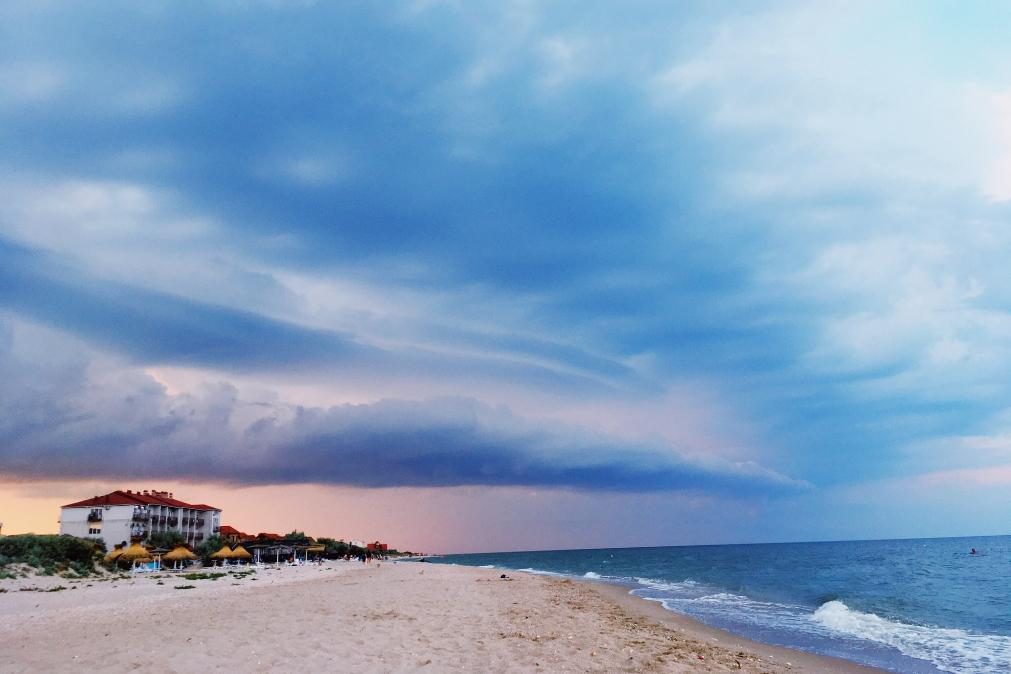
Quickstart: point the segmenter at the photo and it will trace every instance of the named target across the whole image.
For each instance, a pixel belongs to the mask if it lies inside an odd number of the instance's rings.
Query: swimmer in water
[[[975,548],[971,548],[970,554],[972,555],[976,555],[977,553],[976,549]]]

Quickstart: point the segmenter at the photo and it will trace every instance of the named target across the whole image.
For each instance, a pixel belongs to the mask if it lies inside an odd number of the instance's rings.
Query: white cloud
[[[1005,202],[1011,200],[1011,92],[1005,91],[996,92],[978,88],[971,92],[971,101],[979,106],[983,125],[990,133],[993,140],[984,159],[983,193],[990,199],[996,202]]]
[[[324,157],[305,155],[282,161],[278,164],[277,170],[280,175],[289,180],[307,187],[320,187],[334,184],[344,177],[347,173],[346,161],[332,157]]]
[[[16,104],[34,104],[47,103],[58,97],[66,88],[68,79],[64,70],[55,64],[42,62],[33,63],[14,63],[0,66],[0,99]]]
[[[877,39],[894,28],[873,4],[791,4],[757,15],[750,14],[723,19],[706,48],[679,58],[658,71],[645,87],[648,95],[660,112],[698,106],[705,121],[721,134],[736,134],[744,147],[736,155],[737,168],[727,176],[726,186],[743,198],[797,197],[873,183],[889,186],[895,196],[939,187],[948,190],[964,186],[978,187],[983,179],[977,157],[992,139],[975,121],[975,112],[966,95],[972,82],[939,75],[922,63],[921,50],[930,48],[914,33],[902,39]]]
[[[975,398],[992,395],[1010,373],[1008,362],[1011,318],[1001,307],[999,299],[1004,292],[1003,269],[989,262],[981,245],[990,242],[989,236],[975,238],[962,232],[932,233],[934,240],[920,240],[912,236],[893,236],[827,246],[808,266],[788,279],[798,295],[818,304],[814,313],[817,344],[808,354],[808,363],[815,371],[841,373],[882,368],[890,373],[857,385],[865,393],[926,397],[949,396]]]

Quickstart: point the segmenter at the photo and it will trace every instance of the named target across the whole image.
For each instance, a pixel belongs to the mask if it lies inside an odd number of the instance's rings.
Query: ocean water
[[[760,641],[843,658],[897,672],[922,673],[951,672],[981,674],[1011,671],[1011,536],[994,537],[578,550],[451,555],[429,561],[562,575],[623,584],[634,594],[702,622]]]

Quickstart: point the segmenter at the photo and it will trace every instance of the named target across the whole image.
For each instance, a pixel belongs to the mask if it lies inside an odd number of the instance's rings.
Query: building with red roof
[[[80,537],[101,538],[109,550],[116,544],[146,539],[155,532],[178,531],[190,545],[197,545],[218,532],[220,527],[221,509],[204,504],[191,504],[174,498],[174,494],[157,490],[119,490],[61,506],[60,533]]]
[[[252,538],[249,534],[240,531],[228,525],[221,525],[218,532],[219,535],[233,545],[239,542],[239,541],[248,540]]]

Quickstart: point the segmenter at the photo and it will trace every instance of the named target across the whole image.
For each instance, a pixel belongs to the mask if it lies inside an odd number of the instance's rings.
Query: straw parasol
[[[210,555],[210,559],[221,559],[223,560],[232,558],[233,554],[231,549],[227,545],[223,545],[222,548],[215,552]]]
[[[183,546],[178,546],[163,556],[163,560],[170,561],[178,561],[193,560],[197,559],[197,555],[192,552]]]
[[[197,555],[192,552],[183,546],[178,546],[166,554],[161,558],[165,561],[173,561],[178,569],[178,562],[197,559]]]
[[[151,561],[151,556],[147,549],[146,549],[138,543],[134,543],[129,547],[122,551],[118,558],[119,560],[135,562],[143,561],[144,562]]]
[[[252,554],[241,545],[238,545],[232,552],[231,557],[237,559],[252,559]]]
[[[124,548],[117,547],[107,553],[103,559],[107,562],[113,562],[117,560],[124,552]]]

